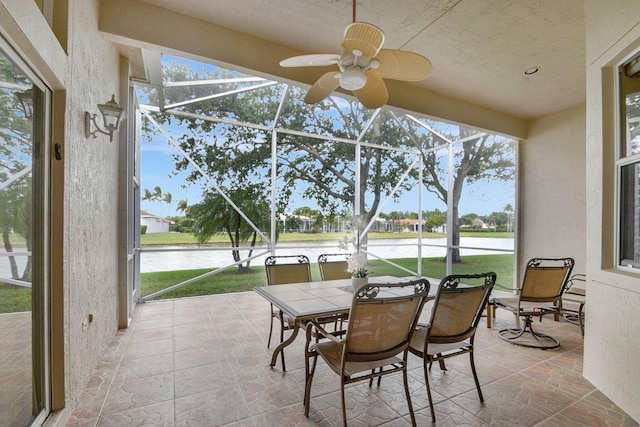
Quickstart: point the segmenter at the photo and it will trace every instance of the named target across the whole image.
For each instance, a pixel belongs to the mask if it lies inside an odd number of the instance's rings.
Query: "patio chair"
[[[469,353],[471,369],[480,401],[484,401],[474,362],[474,344],[475,334],[478,324],[496,281],[496,274],[492,272],[478,274],[463,274],[446,276],[440,283],[432,306],[428,324],[423,325],[419,324],[411,339],[410,352],[423,359],[425,383],[431,412],[432,422],[436,421],[434,409],[428,377],[428,372],[433,362],[438,362],[442,370],[446,371],[444,359]]]
[[[578,324],[580,328],[581,336],[584,337],[584,325],[585,317],[584,308],[586,301],[586,288],[585,290],[586,275],[582,274],[574,274],[569,279],[564,293],[562,297],[562,301],[563,315],[566,321],[571,323]]]
[[[559,317],[562,313],[562,296],[575,263],[574,258],[533,258],[527,264],[521,288],[517,290],[515,296],[494,298],[490,299],[488,316],[493,316],[493,311],[497,308],[504,308],[516,314],[516,328],[508,328],[500,330],[499,334],[502,339],[512,344],[543,349],[553,349],[559,347],[559,341],[553,337],[533,330],[533,318],[537,317],[541,320],[544,315],[551,314]],[[520,323],[520,317],[524,319]]]
[[[350,279],[351,275],[347,270],[348,266],[347,258],[347,254],[321,254],[318,258],[318,264],[322,280]]]
[[[307,344],[305,350],[305,369],[306,373],[304,401],[305,415],[309,415],[311,387],[319,355],[333,372],[340,375],[343,423],[347,425],[345,398],[345,385],[369,379],[371,385],[374,378],[398,372],[402,373],[406,398],[412,423],[415,427],[416,423],[408,387],[407,368],[408,348],[423,306],[428,296],[430,283],[426,278],[394,284],[365,284],[355,290],[350,313],[350,319],[344,336],[340,337],[323,329],[317,322],[308,322],[306,330]],[[328,340],[317,342],[318,335]],[[316,342],[310,343],[315,336]]]
[[[268,285],[274,285],[294,283],[311,282],[311,277],[310,262],[307,256],[303,255],[291,255],[287,256],[268,256],[265,260],[265,266]],[[278,318],[280,325],[280,342],[284,342],[284,334],[286,330],[290,330],[294,328],[293,320],[271,304],[271,321],[267,347],[269,349],[273,330],[273,319]],[[285,362],[284,351],[281,351],[281,357],[283,372],[285,369]]]

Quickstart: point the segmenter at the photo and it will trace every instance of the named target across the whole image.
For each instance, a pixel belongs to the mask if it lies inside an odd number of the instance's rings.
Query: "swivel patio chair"
[[[305,407],[305,416],[309,415],[311,387],[319,355],[333,372],[339,375],[341,380],[341,395],[343,422],[346,427],[347,421],[345,399],[345,385],[369,379],[371,385],[374,378],[398,372],[402,373],[406,398],[412,423],[415,427],[416,422],[408,387],[407,364],[409,344],[428,294],[430,284],[426,278],[394,284],[379,284],[371,283],[360,286],[355,290],[350,313],[350,319],[344,336],[340,337],[323,329],[318,322],[308,322],[306,330],[307,344],[305,350],[305,367],[306,373],[304,403]],[[317,342],[318,335],[328,340]],[[311,342],[315,336],[316,342]]]
[[[303,255],[292,255],[288,256],[268,256],[265,260],[265,266],[268,285],[274,285],[307,282],[311,282],[311,277],[310,262],[307,256]],[[280,342],[284,342],[284,334],[286,330],[290,330],[294,328],[293,320],[271,304],[271,321],[267,347],[269,349],[273,330],[273,319],[278,318],[280,325]],[[284,349],[281,353],[282,369],[286,370],[285,364]]]
[[[428,377],[428,372],[433,362],[438,362],[442,370],[446,371],[444,363],[445,359],[469,353],[471,369],[480,401],[484,401],[474,362],[474,344],[475,334],[478,324],[496,281],[496,274],[492,272],[478,274],[463,274],[446,276],[440,283],[431,310],[428,324],[418,326],[411,339],[410,352],[423,359],[424,374],[432,421],[436,421],[435,414]]]
[[[582,274],[574,274],[569,279],[564,293],[562,297],[562,301],[563,315],[566,321],[579,325],[581,334],[584,338],[584,328],[585,316],[584,307],[586,303],[586,288],[585,290],[586,275]]]
[[[347,254],[321,254],[318,258],[318,264],[322,280],[350,279],[351,275],[347,270],[348,269]]]
[[[533,318],[537,317],[541,320],[544,315],[552,314],[558,317],[562,314],[562,296],[575,263],[574,258],[533,258],[527,264],[521,289],[515,289],[516,295],[508,297],[492,298],[489,302],[488,316],[493,316],[495,308],[504,308],[516,314],[516,328],[508,328],[500,330],[499,334],[502,339],[512,344],[543,349],[553,349],[559,347],[559,341],[552,336],[537,332],[533,328]]]

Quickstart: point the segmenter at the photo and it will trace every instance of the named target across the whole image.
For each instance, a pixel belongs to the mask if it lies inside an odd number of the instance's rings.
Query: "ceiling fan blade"
[[[342,47],[349,52],[356,50],[360,51],[365,57],[374,57],[383,45],[385,37],[381,29],[371,24],[360,22],[354,22],[347,27],[344,34],[344,39],[342,43]]]
[[[377,76],[370,71],[366,71],[367,79],[367,84],[361,89],[353,91],[360,102],[366,107],[370,109],[376,109],[381,107],[388,101],[388,92],[383,79]]]
[[[314,104],[324,99],[339,86],[340,81],[338,72],[327,72],[317,80],[314,84],[308,91],[303,101],[308,104]]]
[[[431,73],[433,68],[431,63],[426,57],[412,52],[399,50],[382,49],[374,59],[380,62],[379,68],[372,68],[373,73],[380,77],[398,80],[413,81],[419,81],[428,77]]]
[[[304,55],[292,57],[280,61],[279,65],[283,67],[295,67],[318,66],[327,66],[337,64],[340,58],[340,54],[311,54],[307,55]]]

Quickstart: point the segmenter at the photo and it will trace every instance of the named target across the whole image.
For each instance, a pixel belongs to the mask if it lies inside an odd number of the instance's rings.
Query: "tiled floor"
[[[119,332],[107,350],[70,421],[69,426],[306,426],[341,426],[339,377],[320,366],[312,390],[312,409],[309,419],[303,415],[304,362],[302,333],[286,353],[288,372],[269,368],[270,352],[266,347],[270,305],[254,292],[145,303],[138,307],[131,329]],[[434,367],[430,375],[438,425],[449,426],[634,426],[638,425],[581,376],[583,343],[578,326],[548,318],[537,324],[539,330],[557,336],[562,344],[558,350],[546,351],[509,345],[498,338],[496,330],[510,324],[514,318],[503,310],[498,310],[498,319],[493,329],[487,329],[483,319],[477,335],[476,363],[486,403],[479,403],[466,356],[448,359],[446,373]],[[384,377],[380,388],[363,383],[349,386],[346,395],[349,426],[406,426],[410,423],[400,375]],[[413,403],[419,425],[431,425],[420,358],[411,356],[410,384]]]
[[[31,312],[22,312],[20,313],[8,313],[0,314],[0,426],[13,426],[28,425],[32,418],[32,378],[31,329],[32,325]]]

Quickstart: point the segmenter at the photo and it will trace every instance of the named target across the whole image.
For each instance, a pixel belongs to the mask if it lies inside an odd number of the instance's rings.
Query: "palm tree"
[[[512,205],[511,204],[507,204],[504,208],[504,212],[506,212],[508,217],[507,226],[507,231],[512,231],[513,221],[513,212],[514,210]]]

